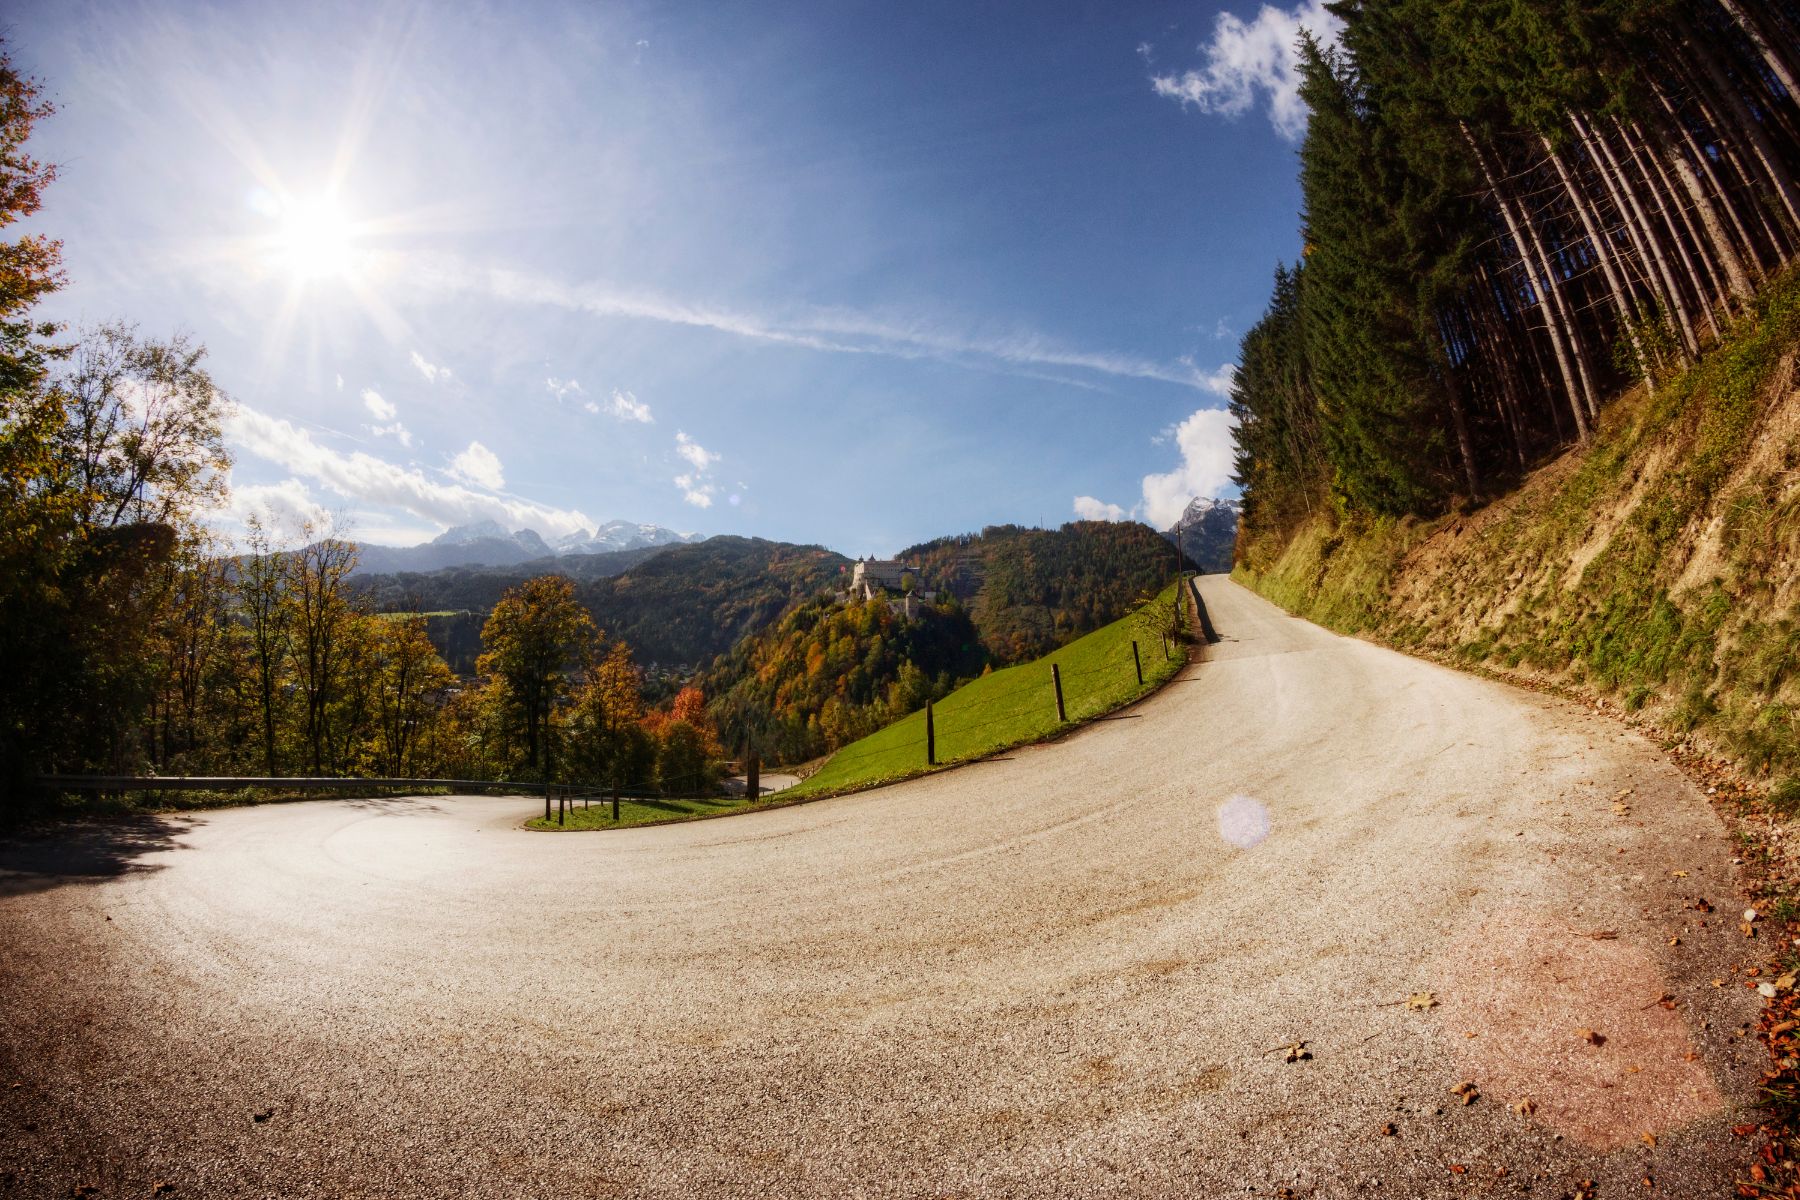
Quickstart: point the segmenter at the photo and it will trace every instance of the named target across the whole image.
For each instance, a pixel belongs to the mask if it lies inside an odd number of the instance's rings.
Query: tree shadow
[[[72,822],[51,830],[0,837],[0,897],[29,894],[68,885],[91,884],[161,870],[163,865],[143,862],[147,856],[185,846],[176,839],[194,823],[193,818],[167,814],[144,815]]]

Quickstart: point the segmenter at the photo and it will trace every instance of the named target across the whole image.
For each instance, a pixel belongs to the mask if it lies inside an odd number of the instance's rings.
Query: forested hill
[[[377,608],[392,611],[467,612],[475,629],[504,592],[539,574],[564,574],[577,581],[577,596],[602,630],[629,643],[640,663],[700,664],[730,648],[739,638],[774,621],[787,609],[834,586],[847,559],[823,548],[733,536],[718,536],[699,543],[638,549],[595,555],[569,555],[504,567],[451,568],[435,572],[356,576],[351,585]],[[439,644],[444,653],[455,655],[456,646]]]
[[[1506,489],[1559,448],[1590,439],[1607,400],[1641,379],[1651,389],[1702,354],[1747,311],[1759,286],[1800,250],[1800,15],[1787,0],[1624,0],[1577,6],[1539,0],[1340,0],[1341,50],[1302,45],[1302,94],[1312,114],[1301,158],[1304,251],[1298,264],[1278,269],[1269,313],[1244,339],[1234,394],[1247,561],[1266,561],[1311,514],[1426,514]]]
[[[995,662],[1005,664],[1041,656],[1072,638],[1118,619],[1142,598],[1166,585],[1177,567],[1177,551],[1156,532],[1137,522],[1081,522],[1048,531],[1009,525],[986,527],[981,533],[942,538],[906,549],[900,558],[921,567],[926,589],[948,589],[965,600],[985,650]]]
[[[711,712],[726,746],[753,744],[771,761],[800,762],[860,738],[950,692],[958,682],[980,674],[988,660],[965,609],[948,595],[906,620],[884,599],[846,605],[826,596],[792,611],[770,628],[747,637],[716,663],[698,683],[712,700]]]
[[[818,546],[803,546],[755,538],[716,536],[704,542],[667,548],[623,574],[580,583],[576,594],[603,629],[632,646],[640,662],[701,663],[729,649],[743,636],[776,620],[788,609],[836,586],[847,558]]]

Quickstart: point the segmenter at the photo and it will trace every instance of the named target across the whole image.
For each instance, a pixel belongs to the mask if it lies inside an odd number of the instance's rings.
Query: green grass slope
[[[969,683],[933,706],[937,762],[940,767],[970,760],[1047,737],[1137,700],[1170,679],[1187,661],[1187,645],[1172,642],[1166,656],[1154,625],[1141,611],[1100,628],[1038,660],[998,670]],[[813,775],[782,798],[796,798],[850,791],[921,774],[931,769],[926,762],[925,714],[920,710],[837,752]],[[1051,664],[1061,668],[1066,722],[1057,721]],[[1132,659],[1132,640],[1139,644],[1144,680],[1140,687]],[[1164,605],[1173,599],[1173,588],[1165,590],[1156,602]]]

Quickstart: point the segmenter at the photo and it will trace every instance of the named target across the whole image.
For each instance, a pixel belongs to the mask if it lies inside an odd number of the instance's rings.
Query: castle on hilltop
[[[917,565],[894,560],[862,558],[852,564],[849,588],[836,596],[839,604],[884,599],[896,614],[910,619],[917,616],[922,606],[936,600],[936,592],[920,589],[921,571]]]

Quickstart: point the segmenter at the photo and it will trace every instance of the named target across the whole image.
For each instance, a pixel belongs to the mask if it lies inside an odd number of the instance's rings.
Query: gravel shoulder
[[[1762,1049],[1738,1034],[1758,1004],[1732,968],[1745,957],[1728,836],[1704,798],[1650,744],[1577,708],[1318,630],[1219,576],[1199,585],[1222,641],[1153,698],[1062,740],[873,792],[717,821],[554,839],[519,830],[531,800],[468,797],[315,802],[105,825],[0,848],[0,1196],[148,1196],[158,1182],[193,1196],[1174,1195],[1561,1195],[1594,1178],[1602,1195],[1726,1195]]]

